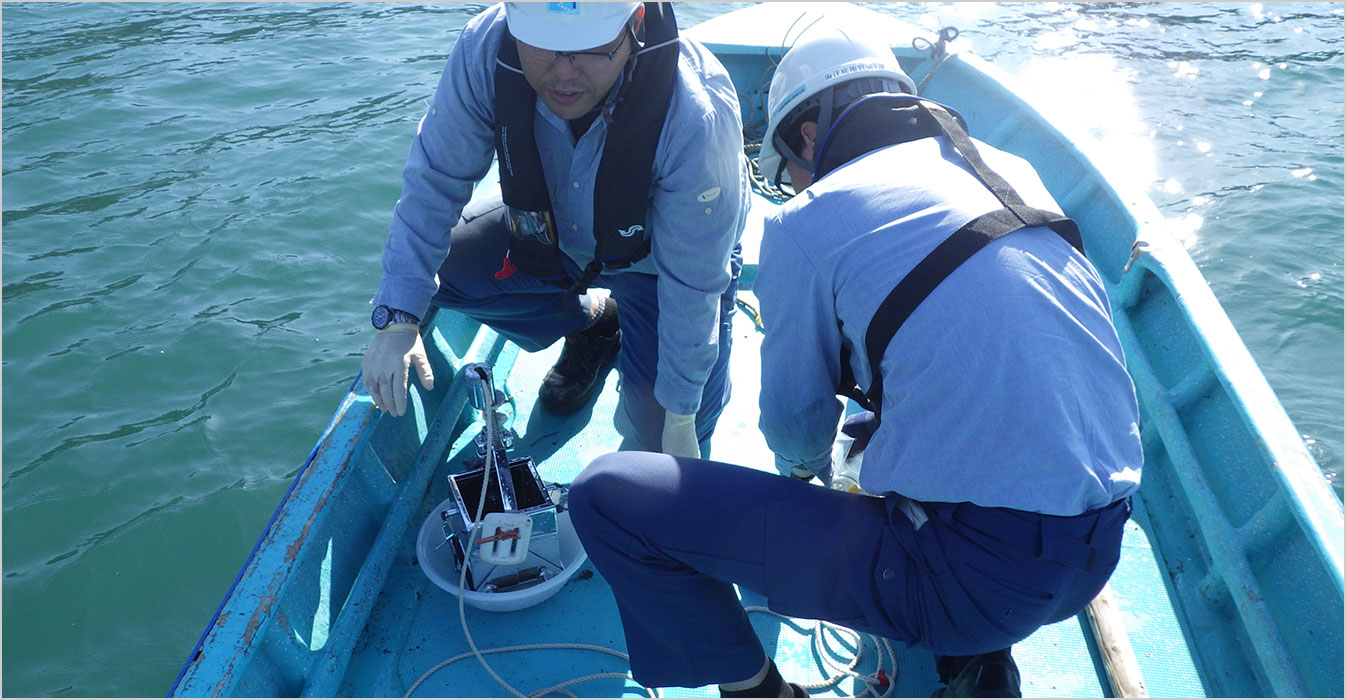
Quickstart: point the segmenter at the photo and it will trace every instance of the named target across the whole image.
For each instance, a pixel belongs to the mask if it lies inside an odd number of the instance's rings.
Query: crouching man
[[[722,696],[787,697],[804,691],[784,680],[764,651],[735,594],[733,583],[766,596],[770,608],[788,616],[823,619],[934,651],[946,696],[1018,696],[1020,679],[1009,648],[1044,625],[1078,614],[1114,571],[1142,460],[1136,399],[1099,276],[1082,251],[1079,235],[1025,161],[970,139],[955,112],[918,96],[887,45],[860,32],[818,23],[782,59],[771,85],[763,172],[798,193],[766,222],[756,289],[765,321],[759,421],[782,476],[725,464],[646,453],[613,454],[597,459],[577,478],[570,493],[573,520],[592,561],[611,585],[623,622],[635,679],[649,686],[720,684]],[[847,421],[863,457],[859,494],[820,488],[808,480],[830,481],[832,450],[842,410],[840,392],[873,409]]]

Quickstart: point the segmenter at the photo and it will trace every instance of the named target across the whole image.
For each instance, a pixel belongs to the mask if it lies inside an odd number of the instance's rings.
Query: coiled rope
[[[898,670],[896,653],[890,640],[870,634],[863,634],[849,628],[825,621],[814,620],[811,638],[811,647],[815,657],[820,660],[825,671],[831,674],[825,680],[809,683],[797,683],[803,688],[810,691],[833,687],[849,677],[861,681],[867,686],[857,697],[890,697],[895,689]],[[839,655],[827,647],[826,635],[830,631],[835,637],[846,641],[856,650],[855,655],[848,664],[843,665],[834,658]],[[864,655],[863,640],[867,637],[880,653],[874,674],[862,674],[856,671]],[[797,623],[801,621],[777,613],[763,606],[748,606],[744,611],[763,613]]]
[[[825,680],[798,684],[807,690],[813,691],[836,686],[848,677],[865,683],[865,689],[856,697],[891,697],[895,690],[898,670],[896,653],[890,640],[873,635],[863,634],[842,626],[822,621],[814,621],[810,647],[829,675]],[[409,688],[403,697],[411,697],[420,686],[434,674],[453,663],[475,656],[499,684],[517,697],[533,698],[559,692],[571,697],[577,697],[565,688],[589,681],[608,679],[635,680],[628,673],[597,673],[562,682],[523,695],[498,676],[483,659],[484,655],[527,651],[568,650],[590,651],[610,655],[629,662],[629,655],[603,646],[577,643],[552,643],[516,645],[480,650],[475,646],[467,630],[460,589],[460,619],[472,650],[442,661],[421,675]],[[854,671],[864,658],[864,638],[869,639],[880,653],[875,673],[864,674]],[[855,656],[845,665],[836,659],[840,654],[828,647],[827,633],[856,650]],[[796,623],[804,622],[777,613],[763,606],[744,607],[747,613],[763,613]],[[660,697],[655,689],[644,688],[650,698]]]
[[[615,656],[629,663],[627,653],[596,645],[577,643],[548,643],[516,645],[480,650],[475,643],[466,620],[464,595],[468,560],[478,533],[488,491],[491,465],[488,460],[484,474],[481,492],[472,532],[464,544],[464,564],[461,568],[458,590],[458,613],[461,627],[471,650],[440,662],[422,674],[408,689],[403,697],[408,699],[430,677],[447,666],[470,657],[475,657],[493,680],[513,696],[523,698],[539,697],[554,692],[564,693],[567,697],[578,697],[566,689],[570,686],[595,680],[614,678],[638,682],[628,673],[598,673],[576,678],[523,694],[501,677],[485,659],[485,655],[525,651],[570,650],[590,651]],[[835,685],[848,677],[864,681],[868,697],[889,697],[893,691],[897,674],[896,655],[889,640],[867,634],[881,652],[875,674],[865,675],[855,672],[863,656],[862,635],[854,630],[823,621],[815,621],[811,644],[815,655],[832,674],[824,681],[801,685],[807,690],[817,690]],[[825,633],[830,631],[839,638],[848,636],[857,652],[850,663],[844,666],[833,660],[834,655],[826,646]],[[748,606],[744,611],[769,614],[785,620],[795,620],[760,606]],[[650,698],[660,697],[655,689],[644,687]],[[885,657],[890,663],[891,672],[884,671]],[[887,680],[887,688],[880,693],[880,689]]]

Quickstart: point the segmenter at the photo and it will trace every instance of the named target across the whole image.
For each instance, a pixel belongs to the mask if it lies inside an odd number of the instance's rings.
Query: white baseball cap
[[[637,2],[505,2],[505,13],[510,33],[521,42],[541,49],[555,51],[578,51],[605,45],[617,38],[624,25],[643,3]]]

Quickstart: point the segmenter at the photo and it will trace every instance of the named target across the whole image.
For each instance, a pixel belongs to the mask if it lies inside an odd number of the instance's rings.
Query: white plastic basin
[[[572,525],[568,511],[557,514],[557,523],[562,571],[548,580],[526,589],[503,592],[483,592],[468,590],[463,593],[464,604],[483,610],[501,612],[518,610],[538,604],[555,595],[586,561],[587,557]],[[455,596],[459,594],[460,571],[456,568],[452,544],[445,544],[440,513],[455,506],[451,496],[433,509],[421,527],[417,542],[417,556],[420,566],[428,578],[441,588]]]

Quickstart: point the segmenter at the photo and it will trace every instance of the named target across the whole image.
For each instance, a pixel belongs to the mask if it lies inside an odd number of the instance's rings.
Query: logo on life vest
[[[549,2],[547,5],[547,12],[554,13],[572,15],[578,14],[579,10],[576,2]]]
[[[508,126],[502,126],[500,130],[501,151],[504,157],[504,165],[508,173],[512,176],[514,173],[512,166],[512,162],[508,145]]]
[[[643,226],[638,224],[626,229],[618,229],[618,233],[623,237],[629,238],[644,231]]]

